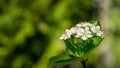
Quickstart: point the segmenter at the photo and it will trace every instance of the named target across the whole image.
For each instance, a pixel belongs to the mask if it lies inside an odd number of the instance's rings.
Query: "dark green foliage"
[[[70,64],[76,61],[78,61],[82,59],[78,57],[71,57],[68,55],[61,55],[53,57],[50,59],[51,63],[62,64]]]

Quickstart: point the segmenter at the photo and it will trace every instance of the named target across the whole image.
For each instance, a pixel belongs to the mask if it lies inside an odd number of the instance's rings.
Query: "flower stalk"
[[[83,68],[86,68],[86,64],[88,59],[84,60],[81,61]]]

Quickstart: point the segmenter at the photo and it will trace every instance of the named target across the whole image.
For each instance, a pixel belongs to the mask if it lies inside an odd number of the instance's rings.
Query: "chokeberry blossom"
[[[61,35],[60,39],[67,40],[65,39],[70,39],[71,37],[72,36],[76,38],[79,38],[83,40],[87,40],[89,38],[93,38],[91,37],[97,36],[102,37],[103,33],[101,30],[100,26],[86,22],[81,22],[79,23],[73,27],[69,29],[66,29],[64,33]]]
[[[71,37],[71,33],[70,30],[66,29],[64,33],[65,34],[61,34],[63,35],[59,38],[65,40]]]
[[[65,30],[65,31],[60,37],[61,40],[65,40],[64,41],[66,45],[66,52],[65,52],[66,54],[58,56],[55,56],[50,59],[53,63],[66,63],[73,62],[73,60],[76,61],[80,61],[83,65],[84,68],[86,68],[86,66],[85,66],[88,59],[87,57],[88,53],[89,53],[94,49],[102,42],[103,38],[103,33],[101,29],[101,26],[99,21],[96,21],[92,22],[88,23],[90,22],[81,22],[70,28]]]
[[[102,36],[103,32],[101,31],[100,30],[100,26],[95,26],[94,24],[91,28],[91,30],[95,33],[96,33],[97,36]]]

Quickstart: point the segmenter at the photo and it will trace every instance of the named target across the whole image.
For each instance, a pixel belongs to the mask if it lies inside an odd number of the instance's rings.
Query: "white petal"
[[[86,32],[84,30],[84,29],[83,30],[82,28],[78,30],[82,33]]]
[[[80,35],[75,35],[76,38],[80,38]]]
[[[70,38],[71,38],[71,35],[68,35],[65,37]]]
[[[61,35],[60,39],[62,40],[63,38]]]
[[[89,31],[89,28],[87,27],[86,26],[85,31]]]
[[[82,26],[82,25],[80,23],[75,26],[80,27]]]
[[[97,36],[102,36],[103,32],[101,31],[100,30],[97,34]]]
[[[87,35],[88,38],[91,38],[93,36],[91,35]]]
[[[96,27],[94,26],[91,27],[92,32],[96,33]]]
[[[75,34],[76,30],[75,26],[74,28],[73,26],[70,30],[71,35],[72,34]]]
[[[84,32],[84,29],[80,28],[78,30],[77,28],[76,34],[81,36]]]
[[[87,24],[88,27],[92,27],[92,24],[88,23]]]
[[[69,30],[70,29],[66,29],[65,32],[68,32]]]
[[[65,31],[65,35],[67,38],[71,38],[70,37],[72,34],[70,30],[66,29]]]
[[[64,39],[64,38],[65,37],[63,33],[60,37],[61,40]]]
[[[100,26],[96,26],[96,30],[99,31],[100,31]]]
[[[86,36],[82,36],[82,39],[85,40],[88,38]]]
[[[68,38],[66,37],[63,39],[66,40]]]
[[[85,23],[81,23],[82,27],[87,27],[87,24]]]

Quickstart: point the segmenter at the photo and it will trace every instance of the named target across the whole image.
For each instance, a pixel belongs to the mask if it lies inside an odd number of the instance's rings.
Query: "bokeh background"
[[[103,42],[94,50],[88,55],[89,59],[87,63],[87,68],[120,68],[120,0],[0,0],[0,68],[82,68],[80,63],[76,63],[65,65],[50,65],[49,60],[52,56],[63,54],[65,51],[65,45],[63,41],[59,39],[60,36],[63,31],[67,28],[69,28],[74,25],[80,22],[81,21],[94,21],[98,20],[101,21],[102,26],[103,30],[105,33]]]

